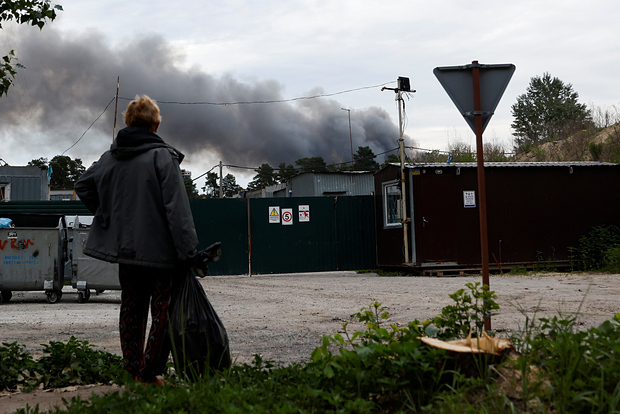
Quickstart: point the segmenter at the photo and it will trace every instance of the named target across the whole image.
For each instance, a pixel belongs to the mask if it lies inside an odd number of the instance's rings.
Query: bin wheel
[[[12,292],[10,291],[1,291],[0,294],[0,303],[8,302],[11,300],[12,296]]]
[[[61,299],[62,295],[62,292],[58,291],[48,291],[47,293],[46,291],[47,298],[47,302],[51,304],[53,304],[57,302]]]
[[[86,289],[86,290],[78,292],[78,299],[79,303],[84,303],[89,300],[91,294],[90,293],[90,289]]]

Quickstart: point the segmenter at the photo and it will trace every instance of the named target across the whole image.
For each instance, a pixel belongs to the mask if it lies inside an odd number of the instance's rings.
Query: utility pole
[[[220,161],[219,166],[219,184],[220,182],[219,189],[219,197],[220,199],[223,198],[223,177],[222,168],[223,166],[222,161]]]
[[[350,109],[342,108],[340,109],[347,111],[348,113],[349,127],[350,139],[352,164],[352,170],[355,171],[354,161],[353,150],[352,139],[351,120],[351,113]]]
[[[115,99],[116,100],[115,105],[114,121],[113,132],[113,142],[116,136],[117,115],[118,102],[120,85],[120,76],[118,76],[117,79],[117,87]]]
[[[399,77],[398,80],[398,88],[391,88],[383,87],[382,90],[388,89],[395,91],[399,114],[399,143],[401,182],[401,215],[403,231],[404,260],[407,265],[409,262],[409,249],[408,226],[410,220],[407,216],[407,207],[405,165],[404,131],[404,126],[402,114],[402,107],[404,106],[404,102],[402,98],[402,92],[416,92],[410,89],[410,83],[409,78]]]

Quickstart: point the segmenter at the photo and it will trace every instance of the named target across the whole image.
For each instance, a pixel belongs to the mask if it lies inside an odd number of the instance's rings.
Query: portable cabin
[[[590,162],[505,162],[501,163],[485,163],[489,264],[491,268],[509,269],[516,265],[532,266],[542,262],[568,266],[571,261],[571,247],[577,247],[579,239],[597,225],[620,225],[620,193],[614,188],[620,181],[620,165],[611,163]],[[402,202],[400,164],[390,164],[375,174],[377,245],[377,261],[379,267],[412,267],[428,274],[440,274],[445,270],[479,269],[481,265],[479,206],[476,163],[411,163],[405,165],[405,196],[407,215],[407,240],[409,261],[405,262],[405,238],[400,207]]]
[[[0,201],[32,201],[49,200],[49,183],[47,167],[43,168],[35,166],[16,166],[2,165],[0,168]]]

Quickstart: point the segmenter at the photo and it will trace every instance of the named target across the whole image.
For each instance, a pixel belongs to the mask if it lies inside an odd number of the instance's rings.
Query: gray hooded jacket
[[[98,161],[83,174],[75,185],[76,193],[94,216],[84,254],[110,262],[161,268],[173,268],[196,253],[198,242],[188,198],[179,165],[183,158],[182,154],[164,142],[159,136],[143,128],[127,127],[119,132],[109,151],[105,152]]]

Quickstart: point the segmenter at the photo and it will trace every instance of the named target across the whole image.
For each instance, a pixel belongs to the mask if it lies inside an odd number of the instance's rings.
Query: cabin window
[[[384,227],[388,228],[393,227],[402,227],[401,189],[398,181],[383,183],[383,195]]]

